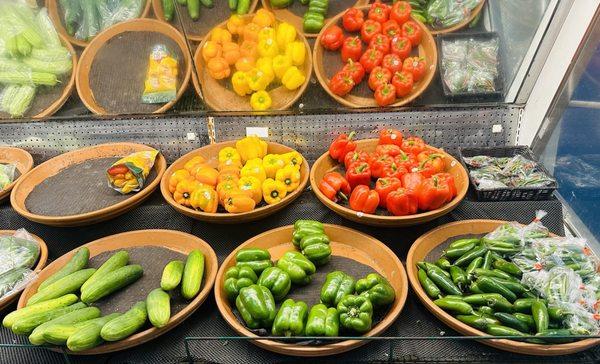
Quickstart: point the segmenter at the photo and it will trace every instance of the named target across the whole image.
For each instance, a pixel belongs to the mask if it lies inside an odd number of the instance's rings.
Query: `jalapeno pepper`
[[[457,247],[450,248],[450,247],[445,251],[444,255],[449,258],[453,259],[461,257],[461,256],[475,248],[476,243],[468,243],[470,244],[461,245]]]
[[[519,320],[527,325],[528,329],[528,331],[532,331],[535,330],[535,322],[532,315],[530,315],[518,312],[516,312],[512,314]]]
[[[442,269],[435,265],[428,262],[425,262],[424,265],[424,269],[427,271],[432,270],[436,270],[443,274],[444,275],[449,278],[451,278],[451,276],[449,272],[443,269]]]
[[[488,270],[480,268],[476,268],[474,271],[474,274],[479,277],[480,276],[494,277],[511,281],[519,282],[515,278],[504,272],[499,270]]]
[[[486,332],[491,335],[496,336],[526,336],[528,335],[520,331],[509,327],[498,325],[490,325],[486,328]]]
[[[336,307],[344,296],[354,293],[355,287],[355,279],[351,276],[341,271],[334,271],[327,274],[326,279],[321,289],[320,298],[320,302],[330,307]]]
[[[522,272],[520,268],[515,264],[511,262],[509,262],[503,259],[499,259],[501,260],[495,260],[493,264],[494,267],[500,270],[512,275],[520,278],[522,276]]]
[[[471,305],[461,300],[452,298],[445,297],[435,300],[434,302],[437,306],[445,310],[446,310],[465,315],[473,314],[473,309]]]
[[[529,332],[529,326],[510,313],[500,312],[493,314],[502,324],[522,332]]]
[[[482,257],[478,257],[473,260],[469,264],[465,270],[465,272],[469,277],[474,273],[475,269],[480,267],[483,263],[483,259]]]
[[[515,312],[527,313],[531,313],[531,309],[532,305],[538,299],[532,298],[519,298],[521,299],[517,299],[513,304]]]
[[[504,297],[496,293],[483,293],[479,294],[476,294],[465,297],[464,300],[466,302],[475,305],[485,305],[490,307],[499,312],[512,312],[513,310],[512,304]]]
[[[456,318],[460,321],[470,326],[481,330],[485,330],[489,325],[498,325],[501,323],[497,319],[493,318],[475,315],[457,315]]]
[[[560,308],[556,307],[548,307],[548,312],[549,316],[552,321],[562,321],[564,318],[566,314],[564,310]]]
[[[467,276],[467,275],[463,269],[457,266],[452,266],[450,267],[450,271],[451,277],[453,282],[457,287],[462,288],[466,286],[468,281]]]
[[[451,264],[447,258],[441,257],[435,262],[435,266],[436,265],[442,269],[446,270],[450,269],[451,265]]]
[[[555,343],[557,344],[562,343],[566,343],[574,341],[574,339],[567,338],[563,337],[572,335],[572,332],[568,329],[549,329],[535,335],[539,337],[545,342],[550,343]]]
[[[489,277],[479,277],[476,282],[479,288],[483,291],[487,293],[499,293],[511,302],[513,302],[517,299],[516,295],[505,286],[493,280]]]
[[[493,315],[494,313],[494,309],[488,306],[481,306],[479,307],[478,307],[477,311],[483,314],[489,315]]]
[[[520,283],[493,277],[489,277],[489,278],[498,283],[503,285],[517,295],[521,295],[526,292],[526,288]]]
[[[463,238],[465,239],[460,239],[453,242],[448,246],[449,249],[462,247],[464,246],[473,244],[473,246],[480,243],[480,239],[478,238]]]
[[[478,286],[476,282],[474,280],[469,286],[469,290],[471,293],[478,294],[484,293]]]
[[[435,284],[427,275],[426,271],[422,269],[418,269],[418,277],[422,287],[430,298],[439,298],[441,294],[441,292],[437,286]]]
[[[488,251],[487,247],[483,246],[477,246],[460,256],[461,257],[454,261],[454,265],[463,266],[461,265],[466,265],[476,258],[482,256]]]
[[[537,300],[532,303],[531,310],[532,314],[535,324],[537,333],[541,333],[548,329],[549,323],[549,316],[546,304],[541,300]]]
[[[492,251],[488,251],[484,256],[483,263],[481,267],[482,268],[487,270],[491,269],[493,262]]]
[[[436,268],[434,269],[431,268],[427,270],[427,274],[430,279],[443,291],[448,294],[462,295],[462,291],[456,286],[450,278],[443,274],[441,269],[435,266],[432,266]]]

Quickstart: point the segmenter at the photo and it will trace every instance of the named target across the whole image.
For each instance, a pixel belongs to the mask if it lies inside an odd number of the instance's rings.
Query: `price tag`
[[[257,136],[263,138],[268,138],[269,136],[269,128],[267,127],[246,127],[246,136],[253,136],[251,135]]]

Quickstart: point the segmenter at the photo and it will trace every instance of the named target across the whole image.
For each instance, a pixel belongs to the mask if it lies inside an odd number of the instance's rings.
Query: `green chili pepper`
[[[307,319],[308,309],[306,303],[299,301],[295,301],[292,299],[287,299],[282,304],[273,322],[272,331],[273,335],[280,336],[287,336],[287,337],[304,335],[305,325]]]
[[[504,297],[497,293],[483,293],[481,294],[475,294],[467,296],[464,297],[463,300],[468,303],[473,305],[480,306],[488,305],[490,301],[496,299],[496,300],[500,300]]]
[[[507,326],[518,330],[522,332],[529,332],[529,326],[525,323],[520,320],[513,315],[509,313],[502,312],[498,312],[493,315],[503,324]]]
[[[445,251],[443,255],[449,258],[454,259],[461,257],[461,256],[475,248],[476,244],[475,243],[472,243],[464,245],[458,247],[450,248],[449,249]]]
[[[445,310],[451,311],[455,313],[466,315],[473,314],[473,309],[471,305],[461,300],[450,298],[445,297],[435,300],[434,302],[436,305]]]
[[[554,307],[548,307],[548,313],[551,320],[556,321],[562,321],[565,317],[566,313],[562,308]]]
[[[355,287],[355,279],[351,276],[341,271],[334,271],[327,274],[326,279],[321,289],[320,298],[321,302],[329,307],[335,307],[341,300],[346,295],[354,293]]]
[[[547,308],[545,303],[540,300],[536,300],[531,307],[532,314],[535,324],[537,333],[541,333],[548,329],[549,321],[549,316]]]
[[[486,270],[481,268],[477,268],[474,270],[474,274],[479,277],[484,276],[488,277],[492,277],[509,280],[517,282],[519,282],[517,279],[506,273],[502,271],[498,270]]]
[[[538,336],[545,342],[552,343],[566,343],[574,341],[574,339],[568,338],[563,337],[572,335],[572,332],[568,329],[549,329],[535,335]]]
[[[448,247],[448,249],[463,247],[472,244],[474,245],[480,243],[481,239],[477,238],[465,238],[454,241]]]
[[[531,331],[535,330],[535,323],[533,319],[533,316],[526,314],[518,312],[517,312],[513,314],[516,318],[527,325],[528,329],[528,331]]]
[[[520,278],[522,276],[522,272],[518,266],[511,262],[509,262],[503,259],[499,260],[494,261],[493,266],[498,269],[512,275]]]
[[[493,315],[494,313],[494,309],[488,306],[481,306],[479,307],[478,307],[477,311],[483,314],[489,315]]]
[[[425,268],[427,272],[431,271],[432,270],[436,271],[444,275],[449,278],[451,278],[451,276],[449,272],[440,268],[437,266],[428,262],[425,263]]]
[[[469,286],[469,290],[471,293],[478,294],[484,293],[478,286],[476,282],[474,280]]]
[[[489,325],[499,325],[500,323],[499,321],[493,318],[486,317],[475,315],[457,315],[456,318],[460,321],[470,326],[481,330],[485,330]]]
[[[481,267],[483,269],[489,270],[492,267],[493,261],[492,251],[487,251],[484,257],[483,263]]]
[[[493,280],[489,277],[479,277],[476,282],[477,282],[479,288],[483,291],[487,293],[499,293],[511,302],[514,302],[517,298],[517,296],[505,286]]]
[[[428,277],[436,284],[436,286],[446,293],[449,294],[461,295],[462,293],[458,287],[454,284],[450,278],[445,275],[441,273],[443,271],[436,267],[438,269],[429,269],[427,272]]]
[[[476,258],[482,256],[488,251],[487,247],[483,246],[479,246],[481,247],[476,247],[461,256],[455,262],[454,260],[454,265],[463,266],[461,265],[466,265]]]
[[[427,270],[426,263],[427,262],[421,261],[416,263],[417,267],[426,271]]]
[[[528,335],[520,331],[509,327],[497,325],[488,325],[487,329],[486,327],[486,332],[491,335],[496,336],[526,336]]]
[[[450,267],[450,271],[451,277],[453,282],[457,287],[462,288],[466,286],[468,281],[467,276],[467,275],[463,269],[457,266],[452,266]]]
[[[538,298],[535,294],[529,291],[526,291],[522,293],[522,297],[525,298]]]
[[[436,265],[442,269],[446,270],[450,269],[451,264],[447,258],[441,257],[435,262],[435,266]]]
[[[481,257],[477,257],[469,263],[469,264],[465,270],[465,273],[470,277],[473,273],[475,269],[480,267],[481,266],[483,262],[483,258]]]
[[[423,269],[418,269],[418,277],[422,287],[430,298],[439,298],[441,294],[440,290],[439,289],[435,284],[427,275],[426,271]]]
[[[527,313],[531,313],[531,309],[533,302],[537,301],[537,299],[535,298],[519,298],[521,299],[517,299],[513,304],[515,312]]]
[[[510,290],[517,295],[519,295],[523,294],[526,290],[525,286],[524,286],[520,283],[493,277],[488,277],[492,280],[500,284],[501,284]]]

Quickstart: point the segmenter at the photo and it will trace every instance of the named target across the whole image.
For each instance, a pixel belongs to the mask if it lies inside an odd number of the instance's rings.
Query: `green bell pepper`
[[[370,273],[365,277],[358,280],[356,284],[356,293],[369,298],[374,307],[379,307],[387,305],[391,303],[395,300],[395,291],[387,279],[376,273]]]
[[[282,304],[275,318],[272,329],[272,334],[278,336],[299,336],[304,334],[305,325],[307,318],[308,308],[305,302],[299,301],[295,301],[292,299],[287,299]]]
[[[309,227],[322,230],[320,231],[324,233],[324,225],[320,222],[315,220],[303,219],[299,219],[301,220],[297,220],[294,224],[294,230],[298,230],[302,228]]]
[[[328,0],[312,0],[309,2],[309,6],[308,11],[320,14],[324,16],[326,16],[328,10],[329,2]]]
[[[301,250],[303,255],[304,255],[311,261],[317,265],[322,265],[328,262],[330,258],[331,254],[331,249],[329,245],[330,241],[329,237],[323,233],[308,235],[302,238],[299,244]]]
[[[251,268],[246,266],[240,267],[230,267],[225,273],[224,282],[224,289],[229,300],[233,301],[237,298],[240,289],[251,285],[256,283],[258,279],[257,275],[254,272]]]
[[[326,279],[321,289],[320,298],[320,302],[330,307],[335,307],[345,295],[354,294],[355,284],[355,279],[351,276],[341,271],[334,271],[327,274]]]
[[[272,8],[285,8],[291,5],[293,1],[294,0],[270,0],[270,4]]]
[[[314,235],[323,234],[324,234],[324,230],[321,230],[323,229],[316,226],[314,226],[306,225],[294,230],[292,234],[292,241],[295,246],[300,249],[300,242],[303,238]]]
[[[329,308],[323,304],[317,304],[312,307],[309,313],[305,332],[307,336],[319,336],[334,337],[339,335],[339,315],[337,309],[333,307]]]
[[[246,324],[250,329],[257,329],[262,328],[267,329],[271,327],[275,318],[277,312],[273,296],[269,290],[265,287],[255,284],[241,289],[236,300],[236,306],[239,312]]]
[[[236,266],[239,267],[245,266],[249,267],[258,275],[260,275],[262,271],[269,267],[273,266],[270,253],[266,250],[257,248],[243,248],[245,249],[240,249],[236,255]]]
[[[291,281],[290,277],[288,273],[277,267],[269,267],[262,272],[258,280],[258,285],[263,286],[269,289],[273,296],[276,301],[282,300],[289,292],[291,288]]]
[[[322,14],[315,12],[308,11],[304,16],[303,21],[303,30],[307,33],[319,33],[323,27],[325,18]]]
[[[371,329],[373,312],[373,307],[369,299],[366,296],[346,295],[339,303],[337,307],[340,317],[340,324],[346,329],[360,333],[368,332]]]
[[[300,252],[290,251],[284,254],[282,258],[278,260],[277,267],[289,274],[292,283],[300,285],[305,285],[311,282],[312,276],[316,271],[315,265],[303,255]]]

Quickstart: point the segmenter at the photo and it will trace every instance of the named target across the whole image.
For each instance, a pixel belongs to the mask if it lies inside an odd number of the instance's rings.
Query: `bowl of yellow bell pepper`
[[[197,48],[194,59],[197,71],[193,81],[197,92],[210,108],[219,111],[261,111],[289,109],[297,101],[307,88],[312,72],[312,54],[306,38],[290,23],[276,19],[272,12],[260,8],[255,14],[243,15],[233,15],[225,22],[212,29]]]
[[[182,156],[167,169],[161,181],[161,192],[166,201],[179,212],[196,219],[216,223],[237,223],[258,220],[278,211],[296,199],[307,186],[309,175],[309,165],[301,154],[294,149],[278,143],[265,141],[255,136],[251,136],[236,140],[207,145]]]

